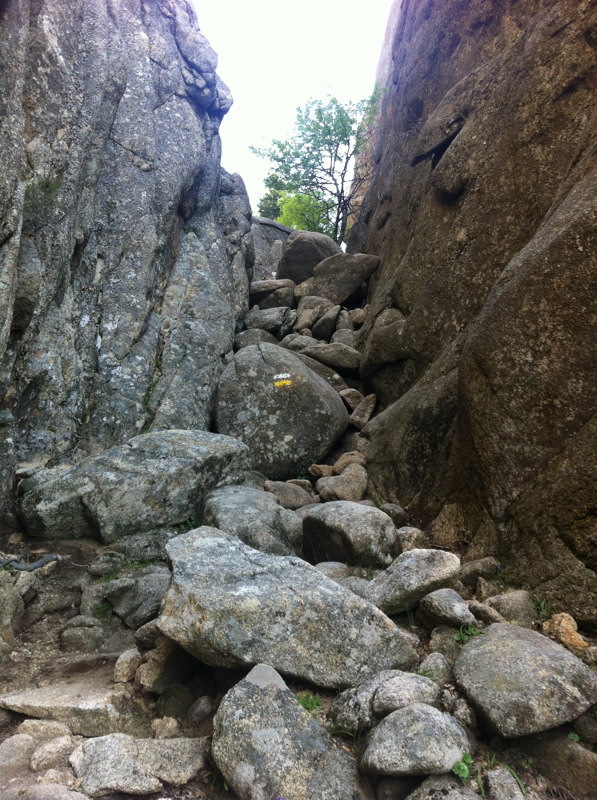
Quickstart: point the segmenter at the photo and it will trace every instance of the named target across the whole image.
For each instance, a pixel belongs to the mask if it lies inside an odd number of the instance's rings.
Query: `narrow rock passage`
[[[256,281],[250,286],[250,311],[218,382],[214,432],[165,430],[148,433],[72,466],[22,470],[18,490],[19,512],[36,557],[45,548],[70,556],[30,572],[0,570],[0,726],[0,800],[152,797],[316,800],[431,800],[436,797],[511,800],[522,797],[548,798],[541,765],[557,742],[589,782],[581,800],[589,800],[597,763],[595,645],[576,632],[573,620],[501,585],[498,561],[488,558],[462,564],[457,554],[433,547],[407,509],[371,498],[361,433],[379,405],[360,383],[360,329],[366,318],[367,283],[379,261],[341,253],[319,258],[331,245],[299,232],[290,237],[281,257],[301,276]],[[288,257],[299,246],[302,259]]]

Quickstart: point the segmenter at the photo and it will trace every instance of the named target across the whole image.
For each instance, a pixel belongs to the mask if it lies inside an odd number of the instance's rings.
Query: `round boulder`
[[[278,279],[289,279],[298,284],[313,276],[314,267],[325,259],[342,251],[333,239],[321,233],[306,231],[295,231],[288,237],[280,260],[276,277]]]
[[[267,475],[270,479],[283,480],[295,477],[301,468],[322,459],[347,427],[348,417],[344,404],[334,389],[290,352],[277,346],[265,343],[241,349],[221,375],[217,391],[215,424],[218,431],[226,431],[249,445],[251,467]]]

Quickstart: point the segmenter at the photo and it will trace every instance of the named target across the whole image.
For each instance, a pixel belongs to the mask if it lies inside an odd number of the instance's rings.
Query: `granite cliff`
[[[376,169],[360,222],[353,230],[352,248],[380,256],[383,265],[375,280],[361,343],[364,352],[362,373],[386,407],[366,428],[371,479],[376,497],[405,503],[425,525],[431,525],[436,545],[466,548],[467,558],[498,554],[508,576],[585,620],[597,620],[597,544],[594,467],[596,386],[595,381],[596,215],[596,169],[597,5],[589,0],[565,3],[540,0],[425,3],[406,1],[394,5],[377,80],[385,87],[375,147],[368,154]]]
[[[0,493],[4,515],[14,463],[49,461],[109,447],[150,428],[208,428],[214,389],[225,352],[231,351],[236,322],[247,308],[248,274],[253,260],[249,204],[241,179],[221,171],[219,124],[232,102],[229,91],[216,75],[217,57],[199,29],[192,6],[181,0],[10,1],[0,3],[0,159],[4,169],[0,183],[0,394],[3,398],[0,422]]]

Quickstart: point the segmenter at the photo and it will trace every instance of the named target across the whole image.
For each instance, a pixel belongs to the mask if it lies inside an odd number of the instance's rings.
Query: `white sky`
[[[330,94],[342,101],[359,100],[370,95],[374,88],[375,74],[392,0],[300,0],[294,3],[277,0],[191,0],[196,10],[200,28],[219,56],[218,73],[231,89],[235,103],[222,122],[223,165],[228,171],[240,173],[246,183],[254,213],[264,190],[262,182],[268,171],[267,162],[250,153],[248,146],[267,147],[273,138],[285,139],[291,132],[298,108],[311,98],[324,99]]]

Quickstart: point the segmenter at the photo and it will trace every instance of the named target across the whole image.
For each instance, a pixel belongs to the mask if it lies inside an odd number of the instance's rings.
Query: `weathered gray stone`
[[[462,564],[460,578],[463,584],[473,587],[475,586],[479,577],[486,579],[490,579],[495,575],[499,568],[499,562],[493,557],[489,556],[484,558],[474,560]]]
[[[524,796],[517,782],[512,774],[505,767],[499,766],[496,768],[485,772],[485,778],[489,795],[492,800],[524,800]]]
[[[20,592],[15,586],[13,577],[7,572],[0,572],[0,641],[11,647],[15,645],[15,634],[18,630],[25,610],[25,605]]]
[[[250,445],[250,460],[253,467],[273,479],[285,479],[295,477],[302,467],[323,457],[347,426],[347,413],[337,393],[322,379],[310,370],[294,354],[268,343],[240,350],[222,374],[219,385],[216,413],[216,426],[219,431],[238,437]]]
[[[293,333],[285,337],[280,343],[281,346],[294,352],[300,352],[306,348],[312,346],[314,342],[313,338],[309,336],[301,335]]]
[[[301,551],[302,537],[302,523],[293,512],[281,506],[274,495],[270,492],[245,486],[231,486],[214,490],[206,498],[202,516],[203,524],[217,528],[237,537],[246,544],[262,552],[280,555],[296,555]]]
[[[231,348],[235,322],[246,310],[247,269],[251,264],[250,209],[242,181],[221,171],[218,127],[232,100],[215,71],[217,58],[199,29],[192,5],[176,0],[168,5],[130,6],[116,15],[109,1],[76,0],[68,5],[54,1],[30,19],[22,1],[13,4],[4,18],[0,69],[6,81],[0,136],[3,171],[0,189],[0,213],[3,231],[0,258],[0,345],[2,386],[11,388],[0,434],[0,490],[2,515],[15,462],[62,457],[74,448],[109,449],[152,424],[157,428],[203,428],[209,424],[213,394],[223,355]]]
[[[60,635],[60,642],[61,650],[68,652],[97,652],[104,640],[105,636],[99,620],[93,617],[88,617],[83,615],[79,615],[71,619],[64,625]]]
[[[577,717],[597,700],[597,678],[591,670],[566,649],[538,633],[509,624],[492,624],[483,635],[472,637],[464,646],[455,666],[455,675],[457,683],[477,710],[502,736],[515,737],[547,730]]]
[[[506,620],[522,627],[533,628],[538,615],[530,593],[524,590],[513,590],[492,597],[488,597],[485,601],[487,605],[494,609]]]
[[[353,411],[349,418],[349,423],[360,430],[362,430],[371,417],[377,404],[377,396],[374,394],[370,394],[365,397]]]
[[[335,330],[337,319],[341,309],[340,305],[335,305],[319,317],[320,318],[312,325],[313,336],[317,339],[321,339],[329,342],[330,339]]]
[[[290,280],[281,280],[269,279],[252,282],[249,287],[249,302],[251,306],[258,305],[261,309],[285,306],[294,307],[294,293],[295,283]]]
[[[357,348],[357,337],[355,332],[351,330],[342,328],[336,330],[332,335],[330,341],[332,343],[338,343],[346,345],[352,348]]]
[[[457,592],[449,588],[443,588],[431,592],[422,599],[419,605],[418,613],[423,621],[431,627],[441,624],[457,627],[464,625],[474,625],[477,621],[465,602]]]
[[[173,567],[173,579],[164,602],[158,624],[163,632],[205,663],[216,666],[236,667],[266,661],[281,672],[308,680],[322,686],[343,687],[357,683],[380,669],[412,665],[416,659],[412,636],[401,630],[371,605],[327,578],[319,571],[297,558],[271,556],[256,551],[229,535],[212,528],[201,528],[176,538],[169,543],[168,550]]]
[[[387,566],[398,555],[400,548],[396,535],[395,527],[390,518],[378,509],[361,505],[355,502],[337,501],[339,502],[327,502],[309,510],[303,518],[303,544],[305,555],[311,562],[326,561],[340,561],[365,566]]]
[[[254,280],[271,280],[275,273],[283,250],[283,246],[293,229],[267,218],[253,216],[251,230],[254,241],[255,260],[253,267]]]
[[[162,599],[168,586],[170,578],[170,572],[166,566],[151,565],[134,571],[116,579],[105,583],[103,592],[106,600],[110,602],[114,612],[129,627],[135,630],[151,620],[157,617]]]
[[[268,665],[258,664],[248,675],[226,694],[215,716],[212,755],[225,780],[239,796],[251,800],[278,797],[293,800],[315,797],[325,800],[373,800],[374,796],[365,779],[359,776],[355,760],[350,754],[338,747],[319,722],[300,706],[277,672]]]
[[[438,550],[414,549],[401,554],[390,566],[371,581],[369,598],[386,613],[395,614],[413,607],[427,594],[436,589],[445,587],[455,580],[460,568],[460,561],[454,554]]]
[[[295,297],[300,298],[307,295],[317,295],[325,297],[337,304],[342,304],[349,299],[360,286],[367,279],[379,268],[380,261],[376,256],[361,254],[338,253],[325,259],[315,266],[312,277],[305,281],[295,289]]]
[[[376,691],[387,681],[402,674],[399,670],[384,670],[361,682],[358,686],[348,689],[341,693],[334,699],[330,711],[331,716],[337,727],[351,731],[362,731],[367,730],[375,724],[376,718],[373,712],[372,703]]]
[[[428,549],[430,543],[428,538],[425,533],[418,528],[408,525],[404,525],[397,528],[397,535],[401,543],[402,551],[417,549]]]
[[[301,362],[335,389],[336,393],[341,390],[347,388],[347,384],[337,371],[312,358],[306,356],[300,351],[297,356]]]
[[[577,800],[593,800],[595,793],[595,777],[597,773],[597,754],[581,744],[558,732],[549,732],[517,741],[517,745],[525,756],[532,759],[534,768],[548,779],[550,789],[563,789],[562,794],[574,797]]]
[[[162,781],[175,785],[181,785],[188,782],[203,768],[206,739],[136,739],[119,733],[87,740],[70,758],[77,775],[82,781],[82,789],[93,798],[114,792],[142,795],[158,791],[162,788]]]
[[[266,481],[264,484],[264,490],[272,493],[280,505],[285,509],[294,510],[313,503],[314,499],[313,495],[304,488],[291,481],[287,482],[275,481]]]
[[[259,344],[265,342],[278,345],[278,339],[271,333],[260,328],[252,328],[247,330],[242,331],[235,336],[233,344],[233,348],[235,352],[245,347]]]
[[[39,471],[24,483],[20,509],[29,535],[46,538],[64,538],[66,531],[71,538],[89,536],[111,542],[123,536],[154,528],[162,524],[183,522],[194,512],[204,491],[233,478],[246,467],[247,449],[243,443],[232,438],[202,431],[167,430],[135,437],[125,445],[88,458],[68,470],[58,468]]]
[[[49,740],[41,745],[31,754],[30,767],[34,772],[38,772],[53,768],[60,768],[68,766],[68,758],[75,746],[75,742],[71,736],[67,735]]]
[[[379,717],[383,717],[396,710],[417,703],[422,703],[438,707],[440,696],[440,686],[431,678],[420,675],[407,673],[400,673],[383,682],[374,693],[372,699],[372,712]]]
[[[418,673],[424,676],[429,677],[441,686],[452,682],[453,678],[452,666],[451,662],[446,656],[439,652],[431,652],[423,660],[419,666]]]
[[[479,795],[474,792],[470,789],[462,784],[460,780],[453,776],[443,776],[430,777],[423,781],[419,787],[405,798],[405,800],[438,800],[439,797],[442,800],[478,800]]]
[[[10,736],[0,743],[0,789],[7,788],[12,778],[14,778],[24,771],[28,771],[31,756],[36,747],[36,743],[32,736],[23,733],[20,733]]]
[[[365,467],[357,463],[351,463],[338,475],[320,478],[316,484],[316,489],[321,498],[322,502],[341,501],[347,501],[358,502],[366,497],[368,482],[368,476]]]
[[[259,329],[264,330],[270,333],[280,340],[291,332],[297,319],[297,315],[295,311],[285,306],[263,309],[254,308],[245,316],[245,323],[248,329]]]
[[[382,720],[369,734],[360,762],[361,769],[378,774],[393,775],[439,774],[449,772],[455,762],[461,760],[463,754],[469,750],[470,744],[466,732],[453,718],[431,706],[421,703],[416,703],[398,709]]]
[[[294,231],[286,240],[276,275],[276,279],[291,279],[298,285],[312,276],[315,266],[329,256],[341,252],[339,247],[331,238],[319,233],[307,231]]]
[[[0,793],[0,800],[88,800],[88,796],[76,791],[68,789],[66,786],[53,783],[45,784],[33,784],[25,786],[19,785],[4,792]]]
[[[357,371],[359,367],[361,359],[361,355],[359,351],[346,345],[337,342],[329,344],[314,344],[303,351],[304,355],[335,369],[351,372]]]

